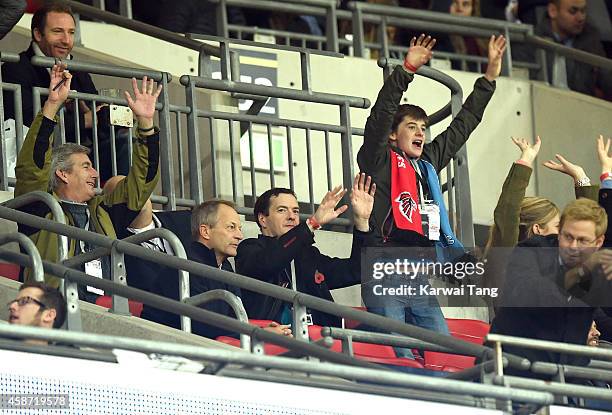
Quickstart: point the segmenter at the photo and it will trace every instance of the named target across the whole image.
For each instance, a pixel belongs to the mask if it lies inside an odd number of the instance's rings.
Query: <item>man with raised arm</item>
[[[262,235],[245,240],[239,245],[236,260],[236,268],[238,273],[283,287],[292,287],[292,261],[295,271],[296,291],[333,301],[330,290],[360,284],[360,252],[366,237],[370,234],[368,221],[372,208],[376,187],[365,174],[357,174],[350,197],[354,221],[353,242],[350,258],[343,259],[330,257],[323,254],[315,247],[315,232],[347,210],[348,206],[344,205],[336,209],[338,203],[347,191],[337,186],[326,194],[314,215],[304,222],[300,222],[298,201],[294,192],[290,189],[273,188],[260,195],[255,204],[254,213]],[[285,324],[291,324],[291,305],[274,298],[242,290],[244,304],[250,318],[275,320]],[[310,310],[312,323],[324,326],[338,326],[340,322],[337,317],[314,310]]]
[[[450,226],[439,183],[438,174],[450,161],[465,143],[482,119],[485,109],[495,90],[495,81],[501,71],[501,62],[506,44],[506,38],[491,36],[488,47],[488,67],[484,76],[476,80],[473,90],[448,128],[429,143],[425,143],[425,132],[428,126],[428,116],[422,108],[412,104],[400,104],[401,99],[419,68],[431,59],[433,46],[437,42],[429,36],[421,35],[418,39],[413,38],[408,52],[402,65],[397,66],[385,81],[365,126],[364,142],[358,153],[357,160],[362,171],[371,176],[378,187],[370,220],[374,244],[378,246],[399,247],[436,247],[437,260],[452,259],[455,253],[463,254],[463,247],[455,237]],[[383,299],[389,304],[372,310],[389,317],[408,322],[443,333],[449,332],[436,297],[415,295],[410,297],[388,296]],[[405,357],[412,358],[412,353],[407,349],[397,349]],[[421,276],[425,285],[427,279]]]
[[[126,99],[138,121],[138,132],[133,144],[133,164],[127,177],[110,193],[99,196],[94,195],[98,174],[89,158],[89,149],[80,145],[69,143],[53,148],[53,133],[56,123],[55,116],[67,98],[71,83],[71,75],[62,66],[56,65],[52,68],[48,99],[34,120],[17,158],[15,196],[19,196],[32,191],[49,191],[61,204],[68,224],[116,239],[116,229],[127,227],[138,214],[153,191],[159,179],[159,132],[153,121],[156,100],[161,91],[161,85],[156,89],[153,81],[145,77],[142,82],[142,91],[138,86],[136,80],[132,80],[134,99],[125,91]],[[45,230],[19,225],[19,231],[28,235],[34,242],[44,260],[58,262],[58,236]],[[84,266],[86,273],[102,278],[109,278],[110,268],[106,261],[92,261]],[[96,248],[86,241],[69,239],[68,257]],[[41,203],[35,203],[24,208],[27,212],[51,219],[51,214],[47,206]],[[58,287],[60,282],[58,277],[45,274],[45,282],[54,287]],[[95,294],[80,292],[89,301],[95,301]],[[24,277],[29,280],[29,269]]]

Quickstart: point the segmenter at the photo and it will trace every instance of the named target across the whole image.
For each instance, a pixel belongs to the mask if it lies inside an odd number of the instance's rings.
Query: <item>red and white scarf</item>
[[[423,235],[422,222],[419,206],[419,196],[415,169],[408,160],[391,149],[391,202],[394,220],[397,227],[401,229],[413,231]]]

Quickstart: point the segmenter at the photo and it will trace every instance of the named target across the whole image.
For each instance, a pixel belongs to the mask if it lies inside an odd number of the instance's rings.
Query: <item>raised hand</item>
[[[353,213],[355,226],[358,230],[367,232],[369,229],[369,219],[373,208],[374,200],[374,196],[376,189],[376,185],[372,181],[370,176],[368,176],[364,173],[359,173],[355,177],[350,198]]]
[[[415,71],[430,60],[433,55],[432,49],[436,42],[435,38],[421,34],[418,39],[413,37],[410,43],[410,47],[404,59],[404,66],[406,69]]]
[[[541,140],[539,136],[536,136],[535,143],[531,146],[528,141],[524,139],[518,139],[511,137],[514,144],[518,146],[521,152],[520,160],[524,162],[530,167],[533,167],[533,162],[537,156],[540,149],[541,144]]]
[[[600,135],[597,140],[597,149],[598,157],[600,162],[602,174],[612,172],[612,157],[609,156],[610,142],[610,138],[607,139],[604,144],[604,139],[603,135]]]
[[[139,128],[149,128],[153,126],[153,118],[155,111],[155,107],[157,99],[161,92],[162,86],[159,84],[155,90],[155,83],[153,79],[149,79],[145,76],[142,81],[142,92],[138,87],[136,79],[132,77],[132,86],[134,95],[134,99],[126,90],[124,93],[129,106],[138,120]]]
[[[66,64],[57,64],[52,67],[50,75],[49,94],[42,111],[46,118],[53,119],[68,96],[70,89],[72,75],[66,70]]]
[[[552,160],[547,161],[543,163],[544,166],[550,169],[569,175],[576,182],[585,178],[588,177],[582,167],[578,165],[572,163],[559,154],[554,155],[559,162],[559,163]]]
[[[342,186],[337,186],[325,195],[313,217],[318,224],[323,225],[330,222],[348,209],[348,205],[343,205],[336,209],[336,206],[346,193],[346,189],[343,189]]]
[[[500,76],[502,64],[502,60],[506,47],[506,39],[502,34],[498,37],[492,35],[489,41],[488,48],[488,65],[487,70],[485,74],[485,78],[492,82]]]

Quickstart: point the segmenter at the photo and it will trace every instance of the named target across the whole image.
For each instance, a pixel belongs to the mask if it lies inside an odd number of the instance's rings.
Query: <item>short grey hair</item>
[[[50,174],[49,179],[49,188],[54,191],[58,188],[61,183],[55,172],[58,170],[69,172],[72,170],[74,163],[70,158],[73,154],[83,154],[90,155],[90,149],[84,146],[72,143],[66,143],[52,149]]]
[[[205,224],[211,227],[215,226],[218,220],[218,209],[220,205],[225,205],[230,207],[235,210],[236,208],[234,203],[230,201],[218,199],[214,199],[202,203],[194,208],[191,215],[191,230],[193,241],[198,241],[200,234],[199,230],[201,225]]]

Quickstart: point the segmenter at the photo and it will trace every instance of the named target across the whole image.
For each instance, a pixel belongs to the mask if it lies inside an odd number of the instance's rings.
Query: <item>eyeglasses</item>
[[[10,301],[7,305],[8,309],[12,304],[16,302],[18,306],[22,307],[30,303],[34,303],[38,305],[42,308],[46,308],[46,305],[38,300],[34,298],[27,296]]]
[[[583,238],[576,238],[569,234],[565,232],[560,232],[559,237],[569,244],[571,244],[575,241],[577,246],[580,247],[586,247],[593,246],[597,240],[597,238],[590,240]]]

